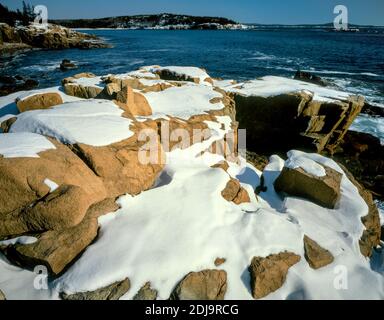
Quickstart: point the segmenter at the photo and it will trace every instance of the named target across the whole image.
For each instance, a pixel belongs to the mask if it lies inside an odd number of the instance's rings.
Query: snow
[[[55,146],[45,137],[41,135],[37,134],[24,132],[18,133],[6,133],[0,134],[0,154],[5,158],[9,158],[28,157],[39,158],[38,153],[51,149],[55,149]]]
[[[59,186],[54,182],[51,180],[47,178],[44,181],[45,184],[50,188],[50,192],[54,192]]]
[[[34,237],[26,236],[23,236],[19,237],[7,240],[0,241],[0,246],[5,246],[19,244],[31,244],[36,242],[38,240]]]
[[[268,188],[267,193],[262,193],[257,201],[250,185],[243,184],[250,194],[252,203],[238,206],[223,199],[220,193],[224,188],[230,176],[222,170],[210,168],[199,162],[174,162],[166,166],[163,176],[167,176],[169,181],[160,183],[153,189],[136,196],[123,196],[118,201],[122,209],[99,218],[100,232],[98,241],[88,248],[80,259],[60,278],[52,284],[56,291],[64,290],[69,293],[96,289],[125,278],[130,277],[132,287],[123,298],[130,299],[147,280],[158,290],[160,299],[167,299],[178,281],[189,272],[214,267],[215,257],[224,257],[228,259],[220,268],[228,273],[228,286],[225,299],[251,299],[247,268],[253,256],[265,256],[287,250],[302,255],[301,261],[290,269],[286,283],[277,291],[269,295],[267,299],[346,299],[357,298],[380,299],[384,297],[382,277],[370,269],[369,262],[363,258],[359,250],[358,240],[364,228],[360,220],[367,212],[367,206],[352,183],[344,175],[341,183],[342,195],[339,206],[336,210],[326,209],[305,200],[294,198],[280,199],[271,186],[284,164],[281,158],[274,156],[265,171]],[[304,233],[332,252],[335,257],[334,263],[319,270],[312,270],[304,259],[303,244]],[[336,272],[344,266],[348,272],[348,290],[341,290],[334,286]],[[327,165],[341,172],[341,168],[333,161],[318,155],[294,152],[299,156]],[[231,164],[231,172],[238,172],[238,177],[249,176],[245,171],[253,171],[256,181],[260,174],[250,166],[241,167]],[[272,197],[281,204],[280,211],[269,204]],[[273,178],[266,173],[276,172]]]
[[[134,133],[128,129],[133,121],[121,116],[123,111],[111,101],[90,99],[76,102],[67,103],[45,110],[37,110],[25,112],[19,115],[17,120],[11,127],[11,132],[33,132],[53,137],[62,142],[67,144],[82,143],[94,146],[105,146],[131,137]]]
[[[103,89],[105,85],[101,77],[90,77],[92,78],[87,77],[83,77],[81,78],[75,79],[74,78],[73,83],[68,83],[68,85],[80,85],[84,87],[94,87],[98,88]]]
[[[38,290],[34,287],[38,279],[39,280],[37,272],[27,271],[29,270],[24,270],[9,263],[5,256],[0,253],[0,287],[2,291],[5,295],[8,300],[39,300],[58,299],[58,296],[53,296],[51,290]]]
[[[302,169],[309,174],[313,175],[314,176],[321,177],[326,176],[326,172],[323,166],[322,166],[316,162],[311,159],[304,157],[303,157],[299,154],[296,153],[298,152],[291,151],[288,155],[288,159],[285,163],[285,167],[292,169],[302,168],[300,169]]]
[[[143,93],[147,99],[152,109],[153,113],[152,118],[160,118],[168,115],[181,118],[186,120],[195,115],[204,114],[210,110],[219,110],[224,108],[224,104],[222,102],[214,103],[210,103],[210,100],[214,98],[221,98],[222,94],[216,91],[211,87],[189,83],[179,87],[172,87],[160,92],[155,92]]]
[[[131,77],[136,78],[146,78],[157,79],[158,77],[157,75],[151,72],[144,70],[136,70],[123,74],[115,75],[114,77],[119,79],[123,79]]]
[[[13,93],[9,95],[0,97],[0,124],[2,123],[1,122],[6,120],[11,117],[18,114],[19,112],[16,105],[15,100],[18,96],[25,93],[25,91],[21,91],[19,92]]]
[[[336,100],[346,100],[351,94],[323,87],[313,84],[288,78],[273,76],[266,76],[255,80],[254,80],[232,85],[225,83],[221,88],[230,92],[234,92],[248,96],[259,96],[265,98],[278,95],[296,92],[305,91],[313,94],[313,100],[318,101],[323,101],[328,102]]]
[[[140,79],[140,83],[144,84],[143,85],[148,87],[153,86],[159,84],[168,84],[170,83],[164,80],[158,79],[142,79],[144,78]]]
[[[213,79],[213,85],[217,87],[223,88],[231,86],[237,83],[235,82],[237,81],[231,80],[221,80]]]

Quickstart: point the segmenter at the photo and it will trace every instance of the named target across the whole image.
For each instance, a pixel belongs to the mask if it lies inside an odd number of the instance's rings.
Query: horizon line
[[[297,23],[293,24],[271,23],[247,22],[240,22],[230,18],[222,16],[202,15],[195,15],[179,13],[161,12],[163,13],[145,13],[139,14],[123,15],[109,16],[89,18],[53,18],[48,20],[54,20],[58,21],[63,20],[99,20],[111,18],[129,17],[142,16],[152,16],[168,14],[169,15],[176,15],[194,17],[221,18],[234,21],[237,24],[246,24],[266,26],[317,26],[331,24],[334,22],[309,23]],[[349,23],[349,25],[353,25],[363,27],[384,27],[384,25],[367,24],[363,24]]]

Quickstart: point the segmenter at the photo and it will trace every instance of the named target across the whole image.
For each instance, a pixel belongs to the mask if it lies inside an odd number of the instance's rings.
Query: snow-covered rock
[[[145,289],[150,297],[161,299],[178,298],[251,299],[384,299],[384,276],[373,270],[369,258],[373,247],[377,246],[377,209],[349,174],[334,161],[321,155],[292,151],[287,162],[275,155],[271,157],[262,172],[247,162],[237,150],[237,118],[243,126],[245,117],[260,116],[252,129],[264,128],[263,138],[272,146],[276,142],[268,131],[277,123],[295,124],[294,119],[301,114],[305,129],[295,130],[295,138],[303,132],[326,131],[326,144],[337,145],[329,129],[339,115],[343,131],[359,109],[361,100],[342,93],[322,91],[316,86],[298,81],[268,78],[242,84],[222,80],[213,82],[203,69],[193,68],[150,66],[126,74],[101,76],[84,75],[65,80],[63,85],[96,89],[105,99],[87,99],[89,95],[82,97],[66,94],[58,87],[44,90],[59,93],[64,103],[45,110],[36,110],[18,113],[14,100],[27,98],[32,92],[24,92],[0,98],[1,122],[6,121],[8,134],[0,134],[0,237],[12,238],[0,244],[9,260],[0,254],[0,286],[8,299],[108,298],[115,287],[123,287],[114,298],[132,299]],[[273,185],[285,167],[302,171],[315,179],[325,179],[328,167],[340,177],[338,201],[333,208],[326,208],[307,199],[289,196],[282,198]],[[26,284],[33,282],[36,273],[13,266],[10,261],[29,268],[43,262],[51,273],[60,276],[48,282],[48,289],[41,292]],[[314,270],[306,259],[305,235],[319,246],[311,246],[317,255],[321,247],[334,257],[321,262],[321,268]],[[266,267],[265,274],[272,277],[256,295],[254,278],[259,276],[258,269],[247,271],[254,257]],[[144,96],[152,113],[133,114],[134,93]],[[293,253],[286,268],[279,262],[271,269],[265,261],[284,252]],[[15,237],[31,231],[37,233],[35,242],[25,242]],[[228,153],[231,132],[235,147]]]
[[[281,173],[274,183],[274,187],[276,191],[285,193],[291,196],[303,197],[320,205],[329,208],[335,208],[340,197],[340,187],[342,175],[337,171],[327,166],[322,165],[300,153],[292,151],[288,153],[288,158]]]

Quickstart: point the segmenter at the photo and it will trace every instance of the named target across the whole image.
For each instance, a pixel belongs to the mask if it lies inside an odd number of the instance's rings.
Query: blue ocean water
[[[297,29],[295,30],[258,31],[202,31],[182,30],[178,31],[156,30],[83,30],[83,32],[92,33],[104,38],[115,47],[111,49],[48,51],[29,52],[6,64],[1,73],[6,74],[31,76],[39,79],[41,87],[58,85],[62,78],[79,72],[88,71],[101,75],[112,73],[122,73],[146,65],[156,64],[163,65],[190,65],[204,67],[211,76],[239,80],[250,79],[266,75],[275,75],[292,77],[297,69],[310,71],[329,80],[332,85],[351,92],[365,95],[371,103],[384,104],[384,33],[344,33],[328,32],[323,30]],[[62,72],[57,68],[63,58],[71,59],[79,66],[77,70]]]

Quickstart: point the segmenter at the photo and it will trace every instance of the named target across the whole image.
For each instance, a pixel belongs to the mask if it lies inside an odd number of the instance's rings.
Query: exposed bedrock
[[[55,49],[80,48],[80,49],[101,48],[109,47],[96,36],[78,32],[58,25],[49,24],[47,29],[41,28],[32,23],[28,26],[12,27],[4,23],[0,24],[0,33],[4,43],[23,43],[36,48]]]
[[[227,289],[227,275],[226,271],[220,270],[204,270],[199,272],[192,272],[186,275],[180,282],[176,287],[172,293],[170,299],[173,300],[223,300]]]
[[[247,128],[247,146],[256,151],[270,152],[285,151],[296,148],[302,148],[311,149],[318,152],[326,151],[332,154],[340,143],[344,135],[355,118],[359,114],[365,100],[361,97],[350,96],[348,101],[335,100],[325,101],[314,101],[311,93],[301,92],[277,95],[271,97],[249,96],[235,94],[237,118],[240,128]]]
[[[364,231],[359,241],[360,250],[362,254],[366,257],[370,257],[372,254],[374,248],[380,244],[381,232],[381,226],[379,212],[377,206],[373,200],[372,193],[364,188],[345,167],[339,164],[343,170],[350,181],[356,186],[358,190],[360,195],[366,203],[368,208],[366,217],[365,215],[361,220],[364,225],[366,229]]]
[[[278,254],[273,254],[266,257],[253,257],[251,264],[248,269],[251,277],[251,287],[253,299],[260,299],[279,289],[285,282],[289,269],[294,265],[300,261],[301,257],[295,253],[289,252],[282,252]]]
[[[126,279],[114,283],[108,286],[92,291],[83,292],[71,294],[61,293],[60,295],[61,299],[66,300],[117,300],[130,290],[130,281],[127,277]]]

